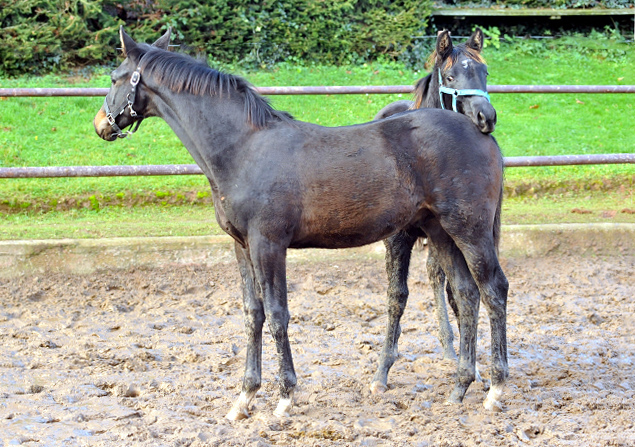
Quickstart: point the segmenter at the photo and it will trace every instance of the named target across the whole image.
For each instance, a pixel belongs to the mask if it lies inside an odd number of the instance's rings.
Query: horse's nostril
[[[481,112],[479,112],[478,115],[478,119],[480,123],[484,123],[486,122],[486,118],[484,114]]]

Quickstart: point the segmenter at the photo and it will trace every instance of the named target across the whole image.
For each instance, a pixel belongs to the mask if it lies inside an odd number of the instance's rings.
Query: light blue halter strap
[[[444,86],[442,79],[441,71],[440,68],[438,72],[439,88],[439,95],[442,109],[445,109],[443,98],[443,92],[452,96],[452,107],[453,111],[458,113],[456,105],[458,96],[481,96],[487,99],[488,102],[492,102],[490,100],[489,94],[485,91],[478,89],[456,89]]]

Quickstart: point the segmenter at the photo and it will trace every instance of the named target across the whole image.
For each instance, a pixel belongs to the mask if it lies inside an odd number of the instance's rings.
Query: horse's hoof
[[[387,390],[387,386],[377,381],[375,381],[371,383],[370,388],[371,393],[374,395],[384,394]]]
[[[290,411],[293,405],[292,400],[292,398],[289,398],[285,399],[280,399],[280,400],[275,411],[274,412],[274,416],[282,418],[291,416],[290,415]]]
[[[249,418],[249,406],[256,393],[254,392],[250,393],[242,392],[234,403],[230,411],[226,416],[227,419],[235,421],[244,419]]]
[[[483,406],[486,410],[494,412],[502,412],[503,409],[500,401],[490,400],[488,396],[483,403]]]
[[[445,400],[444,404],[447,406],[456,406],[461,404],[462,402],[462,400],[456,398],[451,395],[448,399]]]
[[[245,419],[249,418],[249,414],[246,408],[239,408],[233,407],[225,417],[229,420],[236,421]]]
[[[483,403],[484,408],[490,411],[497,412],[501,412],[503,408],[500,399],[503,393],[503,387],[500,385],[491,385],[490,389],[486,398]]]
[[[451,393],[447,400],[445,402],[446,405],[458,405],[462,403],[465,395],[466,390],[464,391],[460,388],[455,388]]]

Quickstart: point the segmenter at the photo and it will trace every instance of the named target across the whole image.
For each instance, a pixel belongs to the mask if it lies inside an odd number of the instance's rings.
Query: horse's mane
[[[436,48],[429,57],[428,60],[428,65],[434,67],[431,73],[417,82],[413,90],[414,100],[414,104],[412,108],[416,109],[421,107],[427,94],[432,75],[438,67],[437,62],[437,53]],[[479,52],[464,44],[460,44],[453,47],[452,53],[448,57],[445,62],[444,69],[449,69],[455,64],[461,55],[463,55],[481,64],[485,64],[485,61]]]
[[[245,114],[249,123],[256,128],[262,128],[272,121],[290,121],[294,119],[289,113],[275,110],[270,104],[268,100],[259,94],[251,84],[241,77],[233,75],[211,68],[204,62],[183,54],[166,51],[156,47],[145,44],[139,44],[126,55],[139,62],[142,75],[152,75],[164,86],[177,93],[185,91],[198,96],[209,95],[214,96],[231,95],[236,92],[241,95],[244,101]]]
[[[466,56],[475,61],[482,64],[486,63],[484,59],[478,51],[470,47],[464,43],[457,45],[453,46],[452,52],[446,60],[443,68],[448,69],[452,67],[457,61],[460,56],[462,55]],[[434,66],[436,67],[437,52],[436,48],[429,57],[428,60],[428,65]]]

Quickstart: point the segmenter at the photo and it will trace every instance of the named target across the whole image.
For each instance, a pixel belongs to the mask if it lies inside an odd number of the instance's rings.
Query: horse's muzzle
[[[478,105],[474,107],[470,116],[472,120],[482,133],[487,134],[492,133],[495,129],[497,118],[496,110],[494,108],[488,101],[479,101]]]
[[[107,141],[113,141],[117,139],[117,135],[112,128],[106,116],[105,109],[101,108],[95,117],[93,122],[95,130],[99,137]]]

